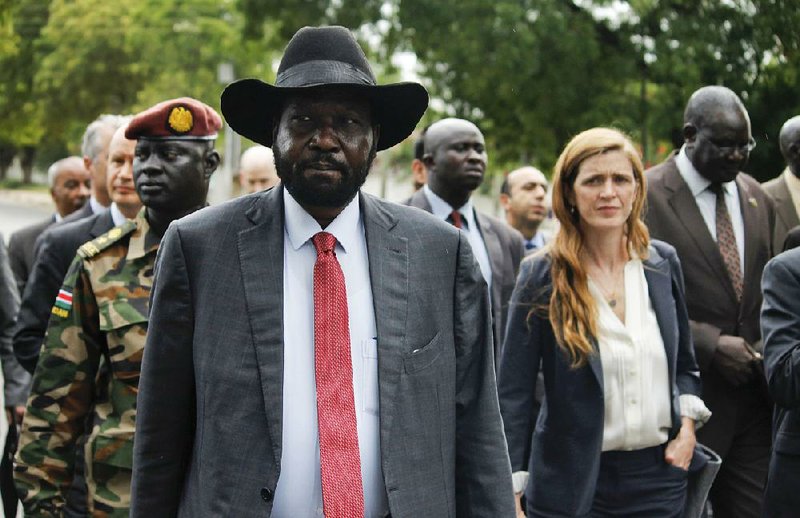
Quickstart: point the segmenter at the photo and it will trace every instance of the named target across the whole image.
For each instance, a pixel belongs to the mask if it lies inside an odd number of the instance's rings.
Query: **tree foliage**
[[[800,93],[796,87],[800,57],[800,0],[388,0],[144,0],[117,4],[102,0],[0,0],[0,158],[8,156],[8,149],[44,154],[75,150],[83,127],[101,112],[133,112],[166,98],[189,94],[217,107],[221,85],[216,72],[221,62],[232,64],[237,77],[253,76],[273,81],[273,66],[291,35],[301,26],[335,23],[354,28],[383,82],[400,78],[392,60],[397,50],[414,51],[419,61],[419,74],[435,99],[426,121],[448,114],[474,119],[486,134],[495,171],[526,162],[548,169],[570,136],[594,125],[613,125],[628,131],[641,144],[647,161],[659,160],[679,133],[685,101],[693,90],[705,84],[724,84],[740,94],[749,109],[758,146],[752,157],[750,170],[763,180],[781,169],[776,133],[784,120],[800,111]]]

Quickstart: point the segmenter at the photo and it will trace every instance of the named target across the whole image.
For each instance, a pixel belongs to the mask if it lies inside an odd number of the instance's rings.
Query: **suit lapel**
[[[432,208],[427,198],[424,193],[423,189],[419,189],[412,195],[408,202],[408,205],[424,210],[432,214]]]
[[[782,221],[787,229],[790,230],[800,224],[800,220],[795,209],[785,178],[784,179],[782,174],[778,184],[778,188],[773,197],[775,201],[776,211],[778,216]],[[777,249],[774,253],[778,253]]]
[[[723,285],[731,298],[736,301],[736,295],[718,247],[711,235],[689,187],[681,177],[673,158],[670,170],[665,177],[665,184],[672,192],[669,201],[677,217],[681,222],[687,234],[691,236],[698,248],[709,265],[709,269],[718,277],[718,282]]]
[[[282,188],[274,188],[257,197],[246,214],[252,225],[238,233],[238,252],[248,316],[253,336],[256,358],[258,363],[269,433],[273,450],[275,466],[280,466],[282,443],[283,371],[283,248],[284,236]]]
[[[672,296],[672,281],[667,261],[659,255],[654,248],[650,246],[650,257],[643,263],[645,277],[647,281],[650,299],[660,330],[668,360],[672,357],[676,354],[677,337],[675,333],[675,323],[672,316],[675,312],[674,300]],[[672,371],[672,362],[668,361],[668,366]]]
[[[100,214],[95,220],[89,232],[90,236],[93,238],[97,237],[101,235],[109,230],[114,227],[113,218],[110,211],[105,212]]]
[[[756,256],[758,249],[759,232],[758,215],[758,203],[756,198],[752,194],[746,184],[737,176],[736,181],[738,190],[744,230],[744,258],[743,279],[745,279],[742,297],[743,301],[754,286],[756,290],[760,290],[760,285],[761,271],[755,270]],[[749,282],[750,278],[756,282]],[[771,236],[769,240],[771,243]]]
[[[393,408],[398,396],[397,391],[402,363],[401,352],[404,348],[407,331],[407,310],[409,287],[409,266],[407,238],[396,234],[397,218],[387,210],[385,206],[369,195],[361,194],[360,198],[366,238],[369,263],[369,269],[377,333],[381,441],[388,441],[394,415]]]

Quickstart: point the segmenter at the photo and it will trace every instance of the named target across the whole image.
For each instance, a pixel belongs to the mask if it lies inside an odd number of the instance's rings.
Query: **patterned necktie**
[[[738,300],[741,300],[743,288],[743,277],[741,269],[740,258],[735,236],[730,216],[725,201],[725,192],[720,183],[714,183],[709,188],[716,196],[716,204],[715,211],[717,243],[724,262],[736,294]]]
[[[459,229],[463,228],[463,221],[461,213],[459,211],[453,210],[455,211],[452,211],[449,217],[450,221],[455,227]]]
[[[318,253],[313,275],[314,293],[315,378],[316,382],[322,493],[325,518],[339,518],[360,517],[364,516],[364,502],[354,397],[347,301],[345,279],[335,253],[336,238],[328,232],[319,232],[311,238]]]

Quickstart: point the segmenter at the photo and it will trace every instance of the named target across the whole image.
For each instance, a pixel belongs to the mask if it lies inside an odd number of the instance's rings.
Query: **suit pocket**
[[[413,374],[422,370],[428,367],[434,363],[440,354],[440,333],[437,333],[429,343],[420,348],[415,349],[404,358],[404,366],[406,373]]]

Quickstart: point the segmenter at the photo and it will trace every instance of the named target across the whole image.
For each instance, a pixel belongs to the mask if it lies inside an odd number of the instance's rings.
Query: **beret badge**
[[[173,133],[184,134],[192,130],[194,122],[191,111],[183,106],[175,106],[170,112],[168,119],[168,127]]]

